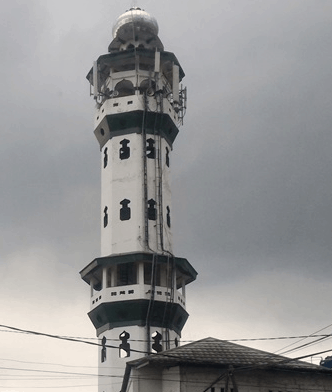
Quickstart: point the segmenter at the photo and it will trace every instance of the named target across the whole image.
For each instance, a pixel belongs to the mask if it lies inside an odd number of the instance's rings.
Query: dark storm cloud
[[[81,267],[78,263],[86,260],[73,260],[69,255],[81,249],[90,260],[89,246],[95,253],[99,247],[98,233],[99,189],[99,167],[98,146],[92,134],[92,109],[88,112],[84,106],[88,101],[88,82],[84,83],[85,76],[91,63],[91,59],[86,60],[86,69],[78,67],[86,57],[84,47],[75,45],[79,38],[88,43],[90,35],[74,29],[67,33],[65,44],[61,44],[50,29],[51,23],[50,16],[45,9],[34,2],[28,5],[23,2],[12,2],[3,7],[9,21],[3,28],[2,40],[0,45],[4,60],[3,64],[5,77],[0,95],[1,100],[2,136],[0,162],[2,169],[0,173],[1,189],[1,215],[2,219],[1,246],[3,254],[38,246],[51,246],[55,254],[63,255],[68,254],[68,263],[76,263],[77,269]],[[95,244],[91,245],[85,238],[95,238]]]
[[[171,164],[173,204],[172,224],[176,255],[187,257],[199,273],[198,280],[187,289],[190,318],[183,336],[189,339],[213,336],[222,338],[247,337],[255,333],[261,336],[300,333],[299,325],[307,325],[311,333],[316,324],[328,325],[327,302],[321,302],[330,296],[328,280],[331,273],[331,104],[331,54],[329,50],[332,25],[332,5],[330,1],[269,0],[211,1],[197,4],[172,1],[166,6],[147,0],[141,6],[157,18],[160,28],[160,37],[167,50],[175,52],[186,73],[184,84],[188,86],[188,112],[173,149]],[[89,288],[79,278],[78,271],[99,254],[99,224],[100,193],[99,148],[93,134],[93,102],[85,76],[96,58],[107,51],[113,21],[130,5],[112,4],[108,0],[86,1],[1,1],[0,41],[2,76],[1,100],[2,139],[0,144],[1,218],[1,272],[4,279],[1,298],[6,320],[21,326],[23,314],[25,327],[66,334],[95,335],[87,315]],[[35,344],[33,349],[24,350],[30,355],[38,351]],[[75,350],[69,361],[78,361]],[[23,309],[21,297],[27,300]],[[53,20],[55,10],[60,17]]]
[[[292,2],[287,4],[278,2],[250,2],[246,12],[236,14],[232,21],[241,22],[241,30],[235,30],[226,43],[224,32],[231,22],[212,32],[213,27],[205,26],[211,33],[214,46],[196,47],[195,56],[194,78],[189,76],[191,100],[195,116],[186,121],[185,135],[180,141],[182,151],[175,158],[174,166],[179,167],[184,154],[198,154],[190,167],[175,175],[174,201],[177,217],[185,204],[185,219],[176,222],[180,251],[185,254],[182,240],[192,246],[189,254],[196,259],[199,270],[199,259],[205,259],[211,270],[245,276],[263,268],[280,268],[297,269],[300,274],[314,273],[323,276],[331,272],[331,236],[332,232],[331,171],[331,81],[332,57],[328,50],[331,33],[331,5],[326,2]],[[186,197],[181,204],[176,204],[176,199]],[[227,10],[224,15],[227,22]]]

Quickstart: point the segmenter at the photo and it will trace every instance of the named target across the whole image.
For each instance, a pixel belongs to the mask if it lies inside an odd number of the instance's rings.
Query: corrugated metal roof
[[[160,366],[177,366],[182,364],[196,366],[227,367],[232,366],[236,368],[269,368],[290,370],[297,371],[305,371],[330,373],[332,377],[332,371],[324,367],[297,360],[293,360],[289,358],[222,340],[209,337],[177,348],[172,349],[156,354],[151,355],[135,361],[128,362],[129,365],[134,367],[147,365]]]

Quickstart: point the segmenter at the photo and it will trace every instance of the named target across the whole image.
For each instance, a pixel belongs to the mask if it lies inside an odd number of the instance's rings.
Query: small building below
[[[212,338],[208,338],[155,354],[133,361],[128,362],[125,373],[121,392],[135,392],[139,391],[150,392],[281,392],[326,392],[332,390],[332,370],[316,365],[301,361],[295,360],[259,350]]]

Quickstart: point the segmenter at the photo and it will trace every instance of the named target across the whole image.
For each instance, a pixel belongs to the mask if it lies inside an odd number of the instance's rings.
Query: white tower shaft
[[[109,47],[109,54],[100,56],[87,76],[92,87],[91,92],[96,101],[95,128],[94,132],[100,145],[101,159],[101,257],[95,259],[81,271],[81,276],[91,287],[91,308],[89,316],[95,327],[97,335],[100,339],[99,362],[99,392],[119,392],[126,361],[174,347],[179,344],[182,329],[188,317],[185,307],[185,285],[195,280],[197,273],[187,260],[173,255],[172,236],[172,217],[170,174],[172,146],[184,117],[186,92],[178,86],[185,74],[173,53],[165,52],[159,39],[157,22],[148,14],[136,7],[120,16],[113,29],[114,38]]]

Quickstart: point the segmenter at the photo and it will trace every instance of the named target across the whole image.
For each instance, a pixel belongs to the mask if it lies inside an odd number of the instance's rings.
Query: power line
[[[250,371],[256,369],[260,369],[271,366],[276,366],[284,364],[289,362],[298,360],[332,351],[332,349],[328,349],[330,350],[326,350],[295,358],[285,358],[278,361],[267,361],[262,364],[233,369],[232,372]],[[7,370],[17,370],[31,372],[36,372],[57,374],[72,375],[89,376],[98,377],[98,374],[73,373],[69,372],[51,371],[44,370],[11,368],[0,367],[0,369]],[[86,386],[96,386],[94,385],[79,385],[75,386],[68,386],[46,387],[35,387],[33,388],[45,388],[43,389],[55,388],[59,389],[60,388],[81,387]],[[145,378],[140,376],[136,376],[132,379],[148,379],[152,381],[154,380],[158,380],[161,378],[150,379],[152,378]],[[122,376],[108,375],[99,375],[103,377],[118,378],[122,378]],[[162,352],[157,354],[168,357],[176,357],[169,354]],[[20,388],[18,387],[5,387],[8,388]],[[25,389],[33,387],[28,387],[24,387]],[[179,359],[178,355],[176,358]],[[177,379],[173,381],[178,381]],[[221,378],[218,378],[219,381]],[[180,382],[186,382],[185,381]]]
[[[14,333],[29,334],[33,334],[48,337],[71,341],[78,342],[100,346],[100,344],[86,341],[89,340],[95,340],[99,341],[99,338],[83,337],[78,337],[57,335],[53,335],[45,333],[38,332],[21,329],[15,327],[0,325],[0,327],[10,329],[9,331],[7,330],[0,329],[0,332]],[[305,339],[311,337],[331,337],[332,334],[318,334],[314,333],[309,335],[286,336],[270,337],[249,338],[227,339],[227,341],[232,342],[258,341],[282,340],[293,339]],[[131,342],[147,342],[147,340],[143,339],[130,339]],[[275,352],[276,353],[299,342],[295,342],[280,349]],[[195,342],[195,340],[181,340],[181,343],[191,343]],[[106,339],[109,341],[119,342],[119,339]],[[329,328],[326,327],[316,332]],[[113,348],[118,348],[117,346]]]
[[[319,335],[314,335],[332,326],[332,324],[329,325],[318,330],[307,336],[299,337],[300,339],[299,341],[292,343],[276,351],[275,353],[277,353],[281,351],[298,343],[299,343],[307,338],[312,337],[318,337]],[[327,334],[329,335],[325,335],[326,336],[331,336],[331,334]],[[290,351],[285,351],[287,352],[291,351],[289,350]],[[324,336],[324,335],[320,335],[322,336]]]
[[[101,344],[92,342],[88,342],[84,340],[56,335],[28,330],[18,328],[4,325],[0,325],[3,328],[7,328],[11,330],[34,335],[41,336],[68,341],[83,343],[95,346],[101,346]],[[56,371],[46,370],[20,369],[10,368],[4,367],[0,367],[0,369],[7,370],[35,371],[36,372],[51,373],[72,375],[95,376],[99,376],[97,375],[88,374],[82,373],[75,373]],[[332,351],[332,349],[331,349],[299,357],[294,359],[286,359],[282,361],[282,363],[296,360],[314,356],[320,354]],[[177,355],[173,355],[166,352],[161,352],[157,355],[161,355],[167,357],[180,359]],[[144,354],[150,354],[144,351],[131,349],[131,351]],[[118,346],[105,345],[108,348],[113,348],[118,349]],[[332,335],[324,335],[321,339],[326,339],[324,338],[329,337]],[[103,376],[112,377],[116,377],[118,376],[104,375],[100,375]],[[305,337],[312,337],[314,334]],[[275,365],[274,361],[271,365]],[[326,327],[320,330],[326,329]],[[268,337],[263,339],[269,339]],[[286,338],[285,336],[281,338]]]
[[[21,363],[30,364],[39,364],[43,365],[60,366],[64,367],[81,368],[89,368],[98,369],[98,366],[93,366],[75,365],[71,365],[55,363],[42,362],[28,361],[16,360],[4,358],[0,358],[0,361],[5,361]]]
[[[306,343],[292,349],[285,351],[281,352],[280,355],[283,355],[288,354],[292,352],[295,352],[308,347],[319,343],[323,341],[331,338],[331,336],[327,337],[322,337],[311,342]]]
[[[20,328],[3,325],[0,324],[0,327],[5,328],[11,329],[12,330],[34,335],[47,337],[57,339],[74,342],[84,343],[89,345],[96,346],[102,346],[102,344],[98,343],[91,342],[79,339],[67,337],[45,333],[35,331],[20,329]],[[148,352],[140,350],[131,349],[132,353],[133,352],[144,354],[149,354]],[[110,348],[119,349],[119,346],[105,345],[105,347]]]

